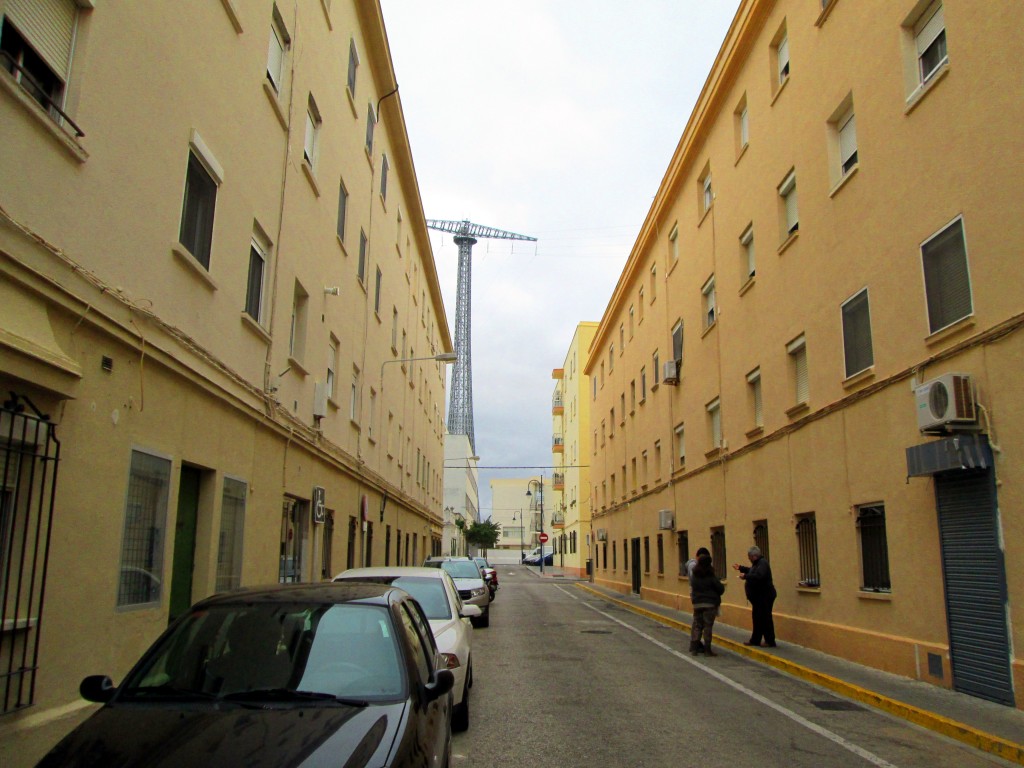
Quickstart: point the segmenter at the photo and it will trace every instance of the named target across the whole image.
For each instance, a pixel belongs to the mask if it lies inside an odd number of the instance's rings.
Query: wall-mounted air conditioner
[[[319,419],[324,418],[327,414],[328,397],[326,384],[317,381],[314,386],[313,413],[314,418]]]
[[[659,510],[659,530],[674,530],[674,514],[672,510],[667,509]]]
[[[663,371],[662,380],[664,384],[671,385],[678,384],[679,378],[679,373],[677,363],[674,359],[663,363]]]
[[[607,530],[603,528],[598,528],[596,531],[596,536],[598,541],[607,541]]]
[[[977,411],[975,401],[973,383],[970,375],[966,374],[951,373],[940,376],[915,388],[916,413],[919,430],[923,432],[945,432],[958,427],[973,426],[977,424]]]

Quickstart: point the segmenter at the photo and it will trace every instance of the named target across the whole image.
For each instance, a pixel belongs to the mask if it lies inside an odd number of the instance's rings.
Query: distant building
[[[1023,56],[1024,3],[973,4],[957,0],[821,0],[743,0],[679,142],[597,331],[585,372],[592,379],[591,421],[597,432],[590,462],[598,583],[671,606],[689,608],[684,562],[701,545],[710,547],[720,577],[728,580],[721,620],[741,626],[750,621],[742,583],[731,569],[755,543],[768,555],[778,593],[774,616],[780,639],[1006,704],[1024,705],[1024,575],[1014,564],[1024,559],[1024,412],[1021,408],[1024,312],[1020,253],[1024,238],[1019,154],[1010,149],[1024,124],[1018,67],[993,66],[993,50],[1008,62]]]
[[[379,2],[257,1],[109,3],[7,0],[0,5],[3,56],[0,68],[0,392],[0,583],[5,594],[0,639],[2,742],[18,745],[18,733],[82,707],[77,684],[89,672],[122,677],[144,648],[196,599],[243,584],[324,580],[352,565],[412,564],[441,549],[445,367],[433,358],[452,349]]]
[[[492,504],[491,520],[501,525],[501,533],[498,544],[499,549],[518,550],[527,553],[540,545],[541,520],[542,504],[544,515],[544,529],[551,538],[545,546],[552,547],[551,506],[553,494],[551,477],[539,475],[532,477],[510,478],[497,478],[490,481]],[[543,491],[538,494],[538,488],[543,481]]]
[[[465,530],[474,523],[480,521],[479,498],[479,475],[477,467],[479,457],[474,455],[469,435],[453,435],[446,433],[445,442],[444,493],[444,515],[441,547],[435,554],[464,556],[470,553],[465,537]]]

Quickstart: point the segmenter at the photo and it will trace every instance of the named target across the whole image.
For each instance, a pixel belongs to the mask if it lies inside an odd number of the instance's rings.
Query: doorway
[[[632,593],[639,595],[641,592],[641,570],[640,566],[641,550],[641,539],[638,537],[631,540],[630,549],[630,560],[633,566],[631,571],[632,579]]]
[[[192,603],[192,593],[195,558],[196,535],[202,473],[198,467],[183,465],[180,474],[172,567],[168,622],[170,623],[188,610]]]

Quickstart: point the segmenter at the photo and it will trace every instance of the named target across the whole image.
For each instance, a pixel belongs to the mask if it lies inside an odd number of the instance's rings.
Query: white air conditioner
[[[314,386],[313,413],[314,418],[319,419],[324,418],[327,414],[328,397],[326,384],[317,381]]]
[[[969,426],[977,424],[977,414],[974,396],[974,386],[970,375],[950,373],[926,382],[915,388],[916,409],[918,426],[921,432],[943,432],[958,426]]]
[[[679,373],[677,364],[675,360],[663,362],[663,371],[662,380],[665,384],[672,385],[678,384],[679,378]]]
[[[659,530],[674,530],[674,514],[672,510],[668,509],[659,510]]]
[[[596,536],[598,541],[607,541],[607,530],[603,528],[599,528],[596,532]]]

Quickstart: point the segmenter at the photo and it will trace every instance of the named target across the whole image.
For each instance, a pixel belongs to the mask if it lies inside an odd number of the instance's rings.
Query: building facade
[[[551,526],[551,500],[554,495],[551,477],[540,475],[532,477],[508,478],[497,478],[490,481],[492,501],[491,520],[501,525],[501,531],[497,545],[498,549],[518,551],[522,555],[540,546],[541,513],[544,513],[543,529],[550,537],[545,546],[546,550],[553,551],[553,541],[555,535]]]
[[[1004,564],[1024,556],[1021,373],[1024,368],[1024,304],[1018,278],[1024,223],[1015,213],[1020,197],[1019,163],[1004,155],[1005,138],[1019,136],[1024,113],[1013,68],[991,67],[991,50],[1014,60],[1024,53],[1024,5],[977,6],[958,0],[823,0],[819,2],[743,0],[600,323],[585,371],[591,378],[592,482],[598,582],[679,608],[690,605],[682,565],[699,545],[709,546],[726,588],[722,620],[739,626],[750,623],[742,585],[732,568],[755,543],[769,557],[779,595],[774,609],[779,638],[1009,705],[1024,703],[1024,620],[1024,576]]]
[[[353,565],[416,563],[441,544],[445,370],[451,344],[379,3],[283,0],[127,3],[2,0],[0,251],[0,526],[3,611],[0,650],[6,675],[0,680],[1,741],[16,748],[19,727],[27,729],[79,707],[78,682],[87,673],[123,675],[145,647],[197,598],[237,586],[282,581],[319,581]]]
[[[591,322],[580,322],[575,332],[562,367],[552,372],[556,383],[552,397],[552,464],[555,468],[552,478],[552,521],[555,561],[568,574],[576,577],[590,575],[592,567],[591,502],[589,457],[591,452],[589,379],[583,372],[588,352],[598,324]]]
[[[444,452],[445,459],[444,474],[444,510],[442,541],[441,549],[436,554],[463,556],[469,554],[464,532],[467,527],[480,520],[479,499],[479,473],[477,467],[479,457],[474,455],[469,435],[454,435],[446,433]]]

